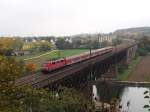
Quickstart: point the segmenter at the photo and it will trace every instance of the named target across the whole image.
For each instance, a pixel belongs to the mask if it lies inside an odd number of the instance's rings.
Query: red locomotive
[[[42,65],[41,70],[43,73],[47,73],[54,70],[61,68],[65,66],[74,64],[79,62],[84,61],[91,58],[101,55],[103,55],[112,51],[113,47],[106,47],[104,48],[99,49],[95,50],[93,50],[92,49],[91,54],[89,52],[85,52],[79,55],[69,56],[71,57],[62,58],[57,60],[51,61],[53,60],[48,61]]]

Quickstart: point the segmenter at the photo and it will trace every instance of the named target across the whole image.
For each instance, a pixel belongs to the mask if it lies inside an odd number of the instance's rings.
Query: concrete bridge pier
[[[128,68],[128,66],[131,62],[135,56],[136,55],[137,47],[138,49],[137,45],[134,46],[127,49],[125,55],[122,59],[118,64],[122,65],[127,68]]]
[[[105,79],[103,80],[108,79],[115,79],[117,77],[118,71],[117,64],[113,64],[105,73],[101,75],[101,79]]]
[[[127,50],[126,57],[127,61],[126,59],[127,63],[128,64],[129,64],[135,56],[136,54],[136,53],[138,46],[136,45],[132,47],[131,47]]]
[[[92,101],[93,95],[93,88],[91,84],[86,83],[80,86],[81,88],[80,87],[79,92],[83,94],[85,98],[89,100],[90,101]]]

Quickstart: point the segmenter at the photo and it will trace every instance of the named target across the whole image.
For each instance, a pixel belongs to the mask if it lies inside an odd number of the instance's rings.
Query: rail
[[[78,72],[87,67],[88,67],[91,62],[94,63],[98,62],[99,61],[103,60],[113,55],[118,53],[131,47],[135,45],[136,43],[133,44],[129,43],[130,44],[122,44],[115,47],[111,53],[108,53],[101,56],[98,56],[88,60],[86,60],[82,62],[74,64],[71,66],[67,66],[63,68],[53,72],[46,75],[41,73],[40,75],[35,74],[23,77],[16,81],[16,85],[19,86],[21,86],[30,85],[34,87],[39,88],[43,87],[54,82],[62,79],[68,76],[72,75],[76,72]]]

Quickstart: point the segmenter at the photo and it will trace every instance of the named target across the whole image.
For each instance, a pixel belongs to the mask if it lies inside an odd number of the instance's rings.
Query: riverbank
[[[140,82],[138,81],[142,82],[140,81],[145,81],[149,82],[150,80],[150,55],[148,55],[141,57],[141,58],[140,62],[139,62],[134,70],[135,71],[133,71],[130,73],[128,78],[127,79],[127,80],[132,81],[136,81]]]
[[[128,79],[132,72],[135,71],[136,67],[139,63],[141,59],[141,57],[136,57],[136,59],[135,57],[129,65],[128,68],[124,68],[122,71],[124,72],[118,73],[117,78],[117,80],[126,81],[128,81]]]

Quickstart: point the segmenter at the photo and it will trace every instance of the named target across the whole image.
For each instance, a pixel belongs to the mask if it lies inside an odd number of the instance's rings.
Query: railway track
[[[91,62],[94,63],[98,61],[104,60],[105,59],[109,57],[126,49],[132,46],[133,44],[129,43],[127,44],[122,44],[115,47],[114,48],[112,52],[107,54],[103,54],[105,55],[95,57],[89,60],[86,60],[82,62],[74,64],[71,66],[67,66],[61,69],[60,69],[57,71],[52,72],[48,74],[42,74],[42,72],[39,76],[39,74],[35,74],[23,77],[16,81],[16,85],[18,86],[22,86],[29,85],[34,87],[39,88],[46,86],[46,85],[54,82],[64,78],[87,67],[88,67]]]

